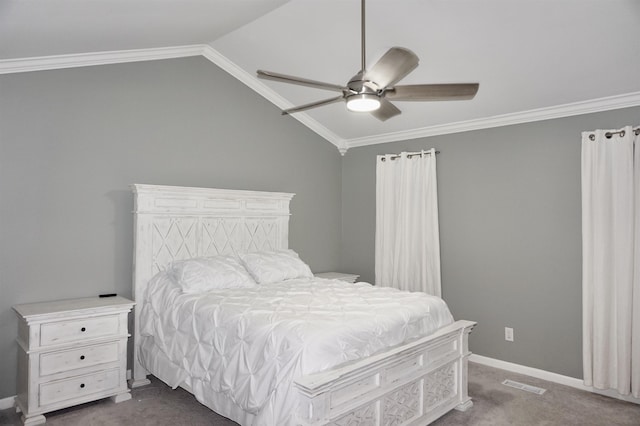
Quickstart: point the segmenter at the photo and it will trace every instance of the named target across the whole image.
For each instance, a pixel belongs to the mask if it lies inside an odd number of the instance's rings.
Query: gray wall
[[[443,295],[456,318],[474,320],[479,323],[470,338],[470,349],[477,354],[578,378],[582,377],[581,332],[581,241],[580,132],[599,128],[616,128],[640,122],[640,107],[506,127],[350,149],[343,160],[342,207],[342,270],[360,274],[363,280],[374,282],[375,184],[375,155],[434,148],[442,152],[437,156]],[[514,327],[515,341],[511,343],[504,341],[504,326]]]
[[[18,303],[87,296],[110,291],[130,296],[132,243],[132,197],[127,186],[131,183],[144,183],[295,192],[290,230],[291,246],[318,271],[339,269],[360,274],[364,280],[374,280],[375,154],[434,147],[439,150],[438,167],[443,281],[443,293],[455,316],[480,322],[471,337],[471,349],[478,354],[581,378],[580,131],[598,128],[615,128],[640,122],[640,107],[549,121],[353,149],[341,160],[336,148],[292,119],[280,117],[278,109],[202,57],[0,76],[0,359],[0,398],[15,395],[16,321],[10,306]],[[515,343],[503,340],[504,326],[515,328]]]
[[[277,108],[202,57],[17,74],[0,76],[0,360],[0,398],[15,395],[16,320],[10,306],[20,303],[89,296],[111,291],[130,297],[132,258],[132,198],[128,184],[142,183],[293,192],[290,244],[316,271],[333,270],[339,266],[340,231],[341,159],[337,148],[289,117],[281,117]]]

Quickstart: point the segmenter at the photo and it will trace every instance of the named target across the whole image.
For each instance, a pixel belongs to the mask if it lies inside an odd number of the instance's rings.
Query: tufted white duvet
[[[442,299],[422,293],[412,293],[360,283],[352,284],[333,280],[315,279],[298,279],[246,288],[218,290],[201,294],[183,294],[166,275],[160,274],[154,278],[148,287],[141,313],[141,329],[142,339],[141,362],[149,371],[173,387],[186,384],[199,401],[218,412],[244,424],[265,425],[286,425],[292,423],[297,403],[293,382],[298,377],[330,368],[347,361],[361,358],[416,337],[429,334],[453,321],[452,315]]]

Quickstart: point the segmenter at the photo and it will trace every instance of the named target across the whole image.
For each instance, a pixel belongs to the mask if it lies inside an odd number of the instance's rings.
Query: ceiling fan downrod
[[[365,0],[361,0],[361,70],[348,82],[347,86],[350,92],[345,94],[346,106],[348,110],[356,112],[371,112],[379,109],[381,104],[379,91],[376,85],[364,79],[366,71],[366,30],[365,7]]]
[[[361,0],[361,68],[360,73],[364,74],[366,70],[366,48],[365,35],[366,37],[365,30],[365,0]]]

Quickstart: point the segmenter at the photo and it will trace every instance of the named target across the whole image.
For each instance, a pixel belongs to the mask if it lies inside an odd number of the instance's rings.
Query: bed
[[[473,405],[467,391],[468,336],[476,323],[469,321],[453,321],[444,301],[430,296],[377,288],[365,283],[354,284],[312,277],[309,271],[296,278],[256,286],[217,290],[206,294],[185,294],[176,288],[166,267],[201,258],[259,258],[265,253],[288,253],[289,204],[294,194],[132,184],[135,202],[134,284],[132,293],[135,299],[133,376],[131,387],[148,384],[147,374],[152,374],[171,386],[182,386],[209,408],[243,425],[426,425],[452,409],[465,410]],[[215,330],[231,329],[236,330],[227,335]],[[375,305],[374,314],[361,307]],[[232,348],[228,355],[223,354],[224,347]]]

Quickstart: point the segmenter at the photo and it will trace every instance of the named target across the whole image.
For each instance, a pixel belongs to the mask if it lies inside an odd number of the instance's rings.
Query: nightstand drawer
[[[119,330],[119,320],[116,314],[111,316],[105,316],[41,324],[40,329],[40,345],[45,346],[76,341],[82,341],[86,339],[113,335],[117,335]]]
[[[115,362],[119,360],[119,342],[111,342],[105,344],[90,346],[68,350],[46,353],[40,355],[40,376],[45,376],[53,374],[97,365],[111,362]]]
[[[86,395],[103,392],[113,389],[114,390],[118,388],[120,380],[120,370],[116,368],[87,375],[79,376],[68,379],[40,384],[40,406],[45,406],[67,400],[84,397]]]

